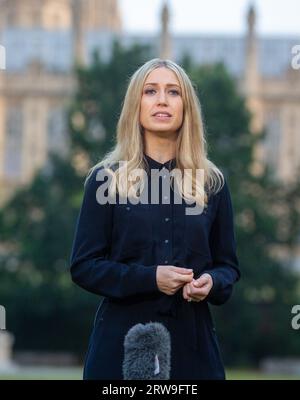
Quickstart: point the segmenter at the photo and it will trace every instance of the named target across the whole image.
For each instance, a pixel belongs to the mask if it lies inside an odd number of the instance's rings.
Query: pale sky
[[[250,0],[168,0],[170,7],[171,15],[170,26],[172,33],[211,33],[240,34],[245,32],[245,26],[246,12],[249,6]],[[257,15],[257,29],[259,34],[266,35],[285,35],[300,36],[300,0],[252,0],[256,7]],[[142,32],[155,33],[160,29],[160,12],[164,0],[119,0],[119,4],[122,15],[124,31],[140,33]]]

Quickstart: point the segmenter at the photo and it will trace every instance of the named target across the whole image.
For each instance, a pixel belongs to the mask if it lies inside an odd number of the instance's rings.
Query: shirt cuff
[[[211,271],[212,270],[208,271],[204,271],[203,273],[207,273],[208,274],[212,277],[213,285],[207,297],[207,299],[210,299],[212,297],[214,297],[219,290],[220,283],[218,277],[218,275],[216,271]]]
[[[140,277],[139,282],[139,288],[141,293],[145,293],[146,290],[148,292],[159,291],[159,287],[158,289],[156,274],[158,265],[153,265],[151,266],[144,266],[144,268]]]

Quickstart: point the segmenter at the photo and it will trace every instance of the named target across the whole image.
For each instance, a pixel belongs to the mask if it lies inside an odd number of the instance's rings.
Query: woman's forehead
[[[172,85],[176,85],[180,86],[180,83],[174,71],[164,67],[160,67],[155,69],[149,73],[145,80],[145,84],[157,84],[162,83]]]

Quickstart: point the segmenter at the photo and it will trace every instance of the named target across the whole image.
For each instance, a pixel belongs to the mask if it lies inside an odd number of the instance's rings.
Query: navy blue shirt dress
[[[70,270],[73,282],[88,291],[100,296],[100,302],[94,320],[84,364],[83,379],[123,379],[122,366],[124,355],[123,343],[128,330],[137,323],[162,322],[169,331],[171,338],[171,366],[170,379],[225,379],[224,368],[209,304],[220,305],[224,303],[230,298],[234,284],[240,277],[233,223],[233,212],[230,194],[227,181],[218,193],[209,195],[208,207],[199,215],[187,215],[186,208],[193,205],[182,200],[182,204],[175,204],[173,190],[170,191],[170,201],[161,193],[158,204],[119,204],[99,204],[96,199],[96,191],[103,182],[95,180],[99,167],[93,173],[86,184],[82,204],[77,221],[70,261]],[[205,272],[211,274],[213,281],[213,286],[208,296],[201,302],[188,302],[183,297],[181,288],[173,295],[164,294],[158,288],[156,280],[156,270],[158,265],[171,265],[193,269],[195,279]],[[148,167],[146,172],[150,175],[150,169],[158,169],[162,175],[162,179],[169,179],[169,174],[163,175],[177,166],[175,159],[162,164],[144,154]]]

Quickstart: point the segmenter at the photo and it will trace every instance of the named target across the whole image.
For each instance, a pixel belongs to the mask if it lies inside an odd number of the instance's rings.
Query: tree
[[[76,220],[83,195],[83,182],[89,167],[97,163],[111,147],[115,137],[115,129],[128,78],[136,68],[152,56],[147,48],[136,46],[125,50],[116,42],[113,47],[112,56],[108,62],[102,61],[99,54],[95,54],[94,61],[89,67],[75,69],[78,82],[76,94],[68,111],[70,150],[65,159],[52,154],[46,166],[38,171],[31,184],[19,190],[0,213],[1,248],[0,271],[1,277],[0,284],[1,302],[7,308],[7,327],[16,334],[16,348],[66,350],[74,351],[83,356],[91,326],[91,317],[95,311],[99,298],[84,291],[72,283],[69,272],[69,259]],[[285,190],[277,183],[271,180],[268,168],[262,176],[254,176],[251,172],[254,145],[263,135],[251,135],[249,125],[251,117],[245,106],[245,101],[238,93],[233,81],[222,65],[197,67],[190,60],[186,69],[194,82],[202,105],[209,146],[209,156],[223,171],[228,180],[233,200],[239,260],[241,265],[242,279],[236,286],[232,299],[222,307],[213,307],[226,363],[257,363],[263,356],[299,354],[296,332],[290,328],[291,307],[298,302],[297,293],[298,279],[290,269],[273,256],[274,249],[284,245],[294,249],[299,229],[299,185]],[[294,206],[292,210],[287,206],[287,198],[292,199]],[[52,334],[60,330],[64,335]]]
[[[111,58],[106,62],[102,61],[98,53],[94,53],[94,62],[88,67],[75,69],[78,83],[75,96],[66,112],[68,119],[70,150],[65,158],[51,153],[47,164],[37,172],[31,183],[17,191],[9,202],[0,212],[0,227],[2,243],[0,257],[0,282],[1,304],[5,304],[7,311],[7,327],[16,335],[15,349],[39,349],[73,351],[82,357],[86,349],[86,345],[91,327],[91,316],[95,313],[99,297],[89,294],[73,284],[69,271],[69,260],[76,221],[82,199],[84,179],[89,168],[100,160],[113,143],[118,116],[129,76],[150,57],[148,47],[135,45],[127,49],[122,48],[116,41],[113,46]]]
[[[151,57],[150,47],[146,46],[134,45],[127,49],[122,48],[119,43],[115,41],[112,48],[112,54],[110,60],[106,63],[102,61],[99,53],[94,53],[93,62],[89,68],[77,68],[78,85],[78,89],[70,111],[70,130],[72,133],[72,150],[74,154],[80,153],[85,160],[87,165],[91,166],[98,162],[105,153],[111,149],[115,141],[116,126],[129,79],[136,69]]]
[[[300,231],[299,212],[294,208],[293,220],[297,222],[292,229],[288,229],[284,239],[280,234],[280,229],[285,218],[275,211],[279,204],[287,206],[289,194],[283,195],[283,186],[272,178],[272,172],[267,166],[261,175],[255,176],[253,172],[253,162],[254,146],[264,138],[265,132],[257,135],[252,135],[249,128],[251,116],[246,107],[244,98],[239,95],[234,81],[222,64],[197,67],[191,64],[190,60],[185,60],[187,70],[195,85],[202,107],[208,144],[209,156],[221,169],[228,181],[233,203],[238,255],[242,276],[236,286],[231,300],[221,307],[212,307],[217,323],[225,359],[228,364],[239,363],[248,363],[257,364],[263,357],[270,356],[300,355],[300,350],[295,333],[291,328],[291,307],[297,303],[299,277],[289,267],[274,256],[274,248],[286,245]],[[294,197],[299,201],[299,185]]]

